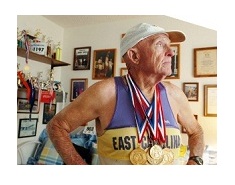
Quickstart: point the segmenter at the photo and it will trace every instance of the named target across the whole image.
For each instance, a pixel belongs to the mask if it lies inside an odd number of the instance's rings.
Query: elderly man
[[[140,23],[129,30],[122,39],[120,48],[123,60],[126,64],[128,71],[128,75],[111,78],[98,82],[90,87],[80,95],[71,103],[61,111],[51,120],[47,126],[48,133],[58,152],[66,164],[87,164],[76,151],[73,146],[68,136],[69,133],[78,127],[84,125],[90,121],[96,119],[96,124],[98,153],[100,164],[151,164],[155,165],[162,164],[176,164],[180,149],[181,141],[180,125],[186,129],[189,139],[189,143],[190,157],[187,164],[203,165],[202,157],[204,146],[203,131],[194,116],[190,108],[187,98],[181,89],[170,83],[164,82],[165,77],[171,74],[171,59],[174,54],[170,47],[170,42],[184,42],[185,36],[181,31],[174,31],[166,32],[163,28],[144,23]]]

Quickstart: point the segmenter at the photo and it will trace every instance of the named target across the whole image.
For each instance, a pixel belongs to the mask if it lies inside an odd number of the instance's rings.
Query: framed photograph
[[[56,104],[44,103],[43,118],[43,122],[41,123],[46,124],[53,118],[53,117],[56,113]]]
[[[23,88],[18,88],[17,91],[17,98],[19,98],[26,99],[27,97],[27,89],[22,87]],[[38,100],[38,90],[36,90],[35,93],[35,100]]]
[[[187,133],[186,129],[183,127],[181,127],[181,133]],[[198,115],[194,115],[194,116],[196,119],[197,121],[198,119]]]
[[[124,75],[128,74],[128,72],[127,68],[120,68],[120,76],[124,76]]]
[[[195,82],[186,82],[184,83],[183,84],[183,91],[188,99],[188,101],[198,101],[199,91],[199,83]]]
[[[195,48],[194,51],[194,76],[197,77],[217,77],[217,47],[207,47],[205,48]]]
[[[92,79],[103,79],[116,76],[115,75],[116,57],[116,49],[105,49],[101,50],[94,50],[93,65],[93,70]]]
[[[81,93],[87,89],[88,85],[88,78],[77,78],[75,79],[71,79],[71,83],[70,96],[70,100],[71,102],[77,98]]]
[[[175,55],[172,58],[171,62],[172,74],[166,77],[166,79],[179,79],[180,77],[180,44],[171,44],[171,48],[173,51]]]
[[[216,84],[212,84],[210,85],[204,85],[204,116],[209,117],[217,117],[217,86]]]
[[[91,47],[89,46],[87,47],[83,47],[75,48],[74,51],[74,55],[73,70],[88,70],[90,69],[91,53]]]
[[[30,110],[31,105],[30,105],[29,101],[25,98],[18,98],[17,101],[17,113],[30,113]],[[31,113],[36,114],[40,113],[39,112],[39,104],[38,100],[35,100],[33,106],[32,111]]]
[[[18,134],[18,138],[20,138],[31,137],[36,136],[37,128],[38,118],[33,118],[29,119],[19,119],[19,125]]]
[[[122,57],[121,55],[121,63],[125,63]],[[125,33],[124,33],[122,34],[121,35],[121,40],[125,35]]]

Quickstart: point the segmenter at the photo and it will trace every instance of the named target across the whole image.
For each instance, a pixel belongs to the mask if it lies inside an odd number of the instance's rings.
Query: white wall
[[[199,82],[199,102],[190,102],[194,114],[198,114],[198,119],[204,130],[205,134],[205,143],[215,148],[217,145],[217,117],[203,117],[203,86],[206,84],[217,84],[217,77],[198,78],[194,78],[193,73],[193,49],[196,48],[217,46],[217,32],[213,30],[165,16],[141,16],[137,19],[127,19],[123,21],[90,25],[77,28],[63,29],[42,17],[43,16],[18,16],[17,26],[23,29],[30,29],[34,30],[40,28],[45,33],[55,38],[56,42],[61,41],[62,45],[62,53],[63,51],[62,60],[72,65],[64,67],[59,67],[56,72],[56,78],[61,81],[66,92],[68,92],[68,104],[70,97],[70,80],[73,78],[88,78],[88,84],[89,86],[98,81],[96,80],[92,80],[92,74],[93,50],[113,48],[117,48],[117,57],[115,75],[120,75],[120,67],[125,67],[124,63],[121,63],[120,56],[120,50],[119,48],[121,36],[128,29],[132,26],[138,23],[143,22],[154,24],[169,30],[173,29],[183,31],[186,35],[187,38],[185,42],[181,44],[180,63],[180,79],[172,79],[171,82],[182,88],[183,82]],[[73,71],[73,64],[74,48],[79,47],[83,47],[86,46],[92,46],[91,61],[91,66],[90,70],[85,70]],[[185,134],[183,134],[183,143],[187,145],[187,138]],[[42,70],[34,66],[30,69]],[[39,120],[39,128],[42,125],[41,120]],[[22,141],[22,139],[18,139],[18,143]],[[20,60],[18,56],[17,60]]]

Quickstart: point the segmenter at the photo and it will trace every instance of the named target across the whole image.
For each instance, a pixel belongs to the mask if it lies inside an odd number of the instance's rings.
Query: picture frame
[[[86,46],[88,47],[80,47],[74,48],[74,57],[73,66],[73,70],[90,70],[91,52],[91,46]]]
[[[76,99],[79,95],[87,89],[88,85],[88,78],[74,78],[76,79],[71,79],[71,83],[70,96],[70,102],[71,102]]]
[[[19,125],[18,134],[18,138],[20,138],[31,137],[36,136],[37,130],[37,128],[38,118],[33,118],[29,119],[23,118],[25,119],[19,119]]]
[[[204,116],[207,117],[217,117],[217,85],[215,84],[210,84],[208,85],[204,85]]]
[[[93,64],[93,68],[92,79],[104,79],[112,77],[116,76],[115,75],[116,57],[116,49],[114,48],[110,49],[106,49],[94,50]]]
[[[25,88],[17,88],[17,98],[22,98],[26,99],[27,97],[27,89]]]
[[[21,88],[17,88],[17,98],[21,98],[26,99],[27,97],[27,89],[23,87]],[[39,96],[38,90],[35,90],[35,100],[38,100],[38,94]]]
[[[27,99],[28,98],[17,98],[17,113],[30,113],[30,103],[29,102]],[[31,113],[34,114],[38,114],[39,112],[40,105],[38,100],[36,99],[34,102],[33,109],[32,107],[32,111]]]
[[[185,94],[189,102],[190,101],[198,101],[199,97],[199,83],[197,82],[187,82],[183,83],[183,91]]]
[[[121,63],[125,63],[122,56],[121,57]],[[122,33],[121,36],[121,40],[125,35],[125,33]],[[121,74],[121,73],[120,72],[120,74]]]
[[[128,74],[128,71],[126,67],[122,67],[124,68],[120,68],[120,76],[123,76]]]
[[[214,47],[195,48],[194,49],[194,77],[217,77],[217,48],[216,46]]]
[[[171,44],[171,46],[170,46],[173,52],[174,52],[174,56],[172,57],[171,64],[172,74],[171,74],[165,78],[168,79],[179,79],[180,77],[180,44]]]
[[[185,128],[181,126],[181,133],[187,133],[187,132]],[[195,119],[198,120],[198,115],[194,115]]]
[[[56,104],[44,103],[43,116],[42,124],[46,124],[53,118],[56,113]]]

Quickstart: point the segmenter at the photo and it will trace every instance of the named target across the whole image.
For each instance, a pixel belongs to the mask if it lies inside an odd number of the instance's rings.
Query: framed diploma
[[[195,48],[194,51],[194,77],[217,77],[217,47],[208,47],[204,48]]]
[[[209,117],[217,117],[217,85],[213,85],[215,84],[211,85],[204,85],[204,116]]]

